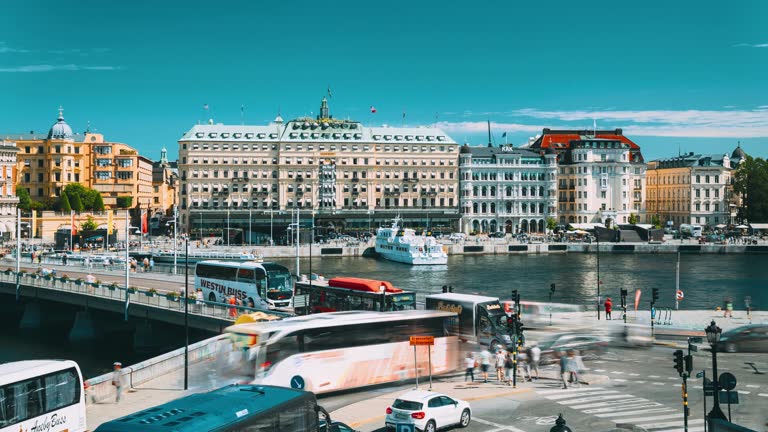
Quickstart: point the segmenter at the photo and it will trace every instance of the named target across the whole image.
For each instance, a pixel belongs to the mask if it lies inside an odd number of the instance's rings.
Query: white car
[[[450,397],[440,393],[418,390],[413,390],[402,395],[393,402],[386,410],[385,426],[388,431],[395,431],[398,424],[413,424],[417,431],[428,432],[434,432],[439,428],[443,428],[454,425],[465,427],[469,425],[471,418],[471,409],[468,402]]]

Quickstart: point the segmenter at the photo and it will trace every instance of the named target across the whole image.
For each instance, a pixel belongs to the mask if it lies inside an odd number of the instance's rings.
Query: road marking
[[[593,414],[600,416],[608,416],[615,415],[619,412],[618,410],[649,408],[656,408],[662,405],[661,404],[641,398],[636,399],[629,399],[621,401],[616,401],[616,403],[607,403],[588,405],[586,406],[592,408],[590,409],[583,410],[584,413]],[[577,409],[580,407],[570,407]],[[601,413],[605,415],[597,415]]]
[[[760,385],[753,385],[749,384],[745,386],[748,388],[760,388]]]
[[[584,397],[575,399],[558,401],[558,403],[566,405],[573,404],[578,404],[582,403],[604,401],[614,399],[619,399],[628,397],[628,395],[622,394],[618,394],[616,395],[605,395],[590,397]]]
[[[677,380],[680,378],[678,377],[668,377],[669,380]]]
[[[605,390],[604,388],[598,387],[588,387],[590,388],[577,389],[579,390],[573,389],[568,389],[546,390],[537,390],[536,393],[543,395],[553,394],[568,393],[580,392],[584,391],[588,391]]]
[[[647,423],[639,424],[635,425],[645,429],[660,429],[674,427],[680,427],[685,425],[683,420],[678,421],[671,422],[651,423]],[[701,423],[705,421],[702,419],[694,419],[688,421],[689,425]]]
[[[623,412],[617,413],[615,412],[595,415],[598,417],[617,417],[635,415],[640,415],[644,414],[653,413],[671,412],[677,410],[670,408],[663,407],[665,408],[640,409],[632,411]],[[655,407],[656,406],[661,406],[661,404],[656,403]]]
[[[604,369],[594,369],[595,372],[600,372],[598,373],[606,372],[606,370]]]
[[[697,385],[692,385],[694,386],[690,386],[694,389],[703,389],[703,386]]]
[[[687,432],[702,432],[706,429],[705,428],[704,426],[698,426],[692,427],[688,426]],[[683,428],[678,428],[674,429],[668,429],[653,431],[656,432],[685,432],[687,431]]]
[[[645,381],[634,381],[634,383],[641,384],[643,384],[647,382]]]
[[[472,420],[486,425],[495,427],[497,431],[502,430],[516,432],[526,432],[511,425],[504,425],[489,421],[475,417],[473,417]]]
[[[627,382],[627,380],[625,379],[620,379],[616,378],[618,379],[614,379],[614,381],[619,382]]]
[[[640,376],[640,374],[636,373],[630,373],[627,375],[635,377],[637,376]]]
[[[613,371],[610,373],[618,375],[624,374],[624,372],[620,371]]]
[[[764,393],[758,393],[758,396],[764,397],[768,397],[768,394]]]
[[[678,419],[682,420],[682,413],[675,413],[673,414],[669,414],[656,416],[638,417],[624,419],[624,418],[620,419],[615,422],[620,423],[634,423],[643,422],[651,420],[661,420]]]
[[[752,393],[748,391],[738,390],[736,391],[740,394],[748,395],[746,394],[750,394]]]
[[[594,364],[602,364],[607,362],[603,360],[602,360],[596,360],[591,362]]]
[[[548,399],[553,400],[566,399],[576,397],[597,395],[600,394],[604,394],[619,393],[618,391],[612,390],[602,390],[604,391],[583,392],[579,392],[546,396],[544,396]]]
[[[648,378],[660,378],[660,376],[654,375],[649,375]]]
[[[666,384],[662,382],[655,382],[651,384],[655,385],[662,386]]]

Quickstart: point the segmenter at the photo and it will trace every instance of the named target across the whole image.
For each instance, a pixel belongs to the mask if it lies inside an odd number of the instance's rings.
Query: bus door
[[[260,307],[264,307],[268,306],[267,297],[267,275],[265,270],[260,268],[254,268],[254,278],[256,291],[260,299],[259,298]]]

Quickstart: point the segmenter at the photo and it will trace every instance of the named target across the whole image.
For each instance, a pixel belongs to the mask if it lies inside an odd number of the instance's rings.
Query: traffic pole
[[[684,425],[684,432],[688,432],[688,421],[689,411],[688,402],[687,381],[687,377],[688,377],[687,373],[683,373],[682,376],[683,381],[682,388],[683,405]]]

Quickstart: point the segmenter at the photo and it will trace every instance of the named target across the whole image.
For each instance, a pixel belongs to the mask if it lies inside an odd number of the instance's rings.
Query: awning
[[[724,224],[719,224],[714,227],[720,229],[727,227],[726,226],[725,224]]]
[[[768,230],[768,223],[753,223],[749,225],[754,229],[763,230]]]
[[[596,227],[606,228],[603,224],[597,223],[569,223],[568,226],[573,228],[577,230],[592,230]]]

